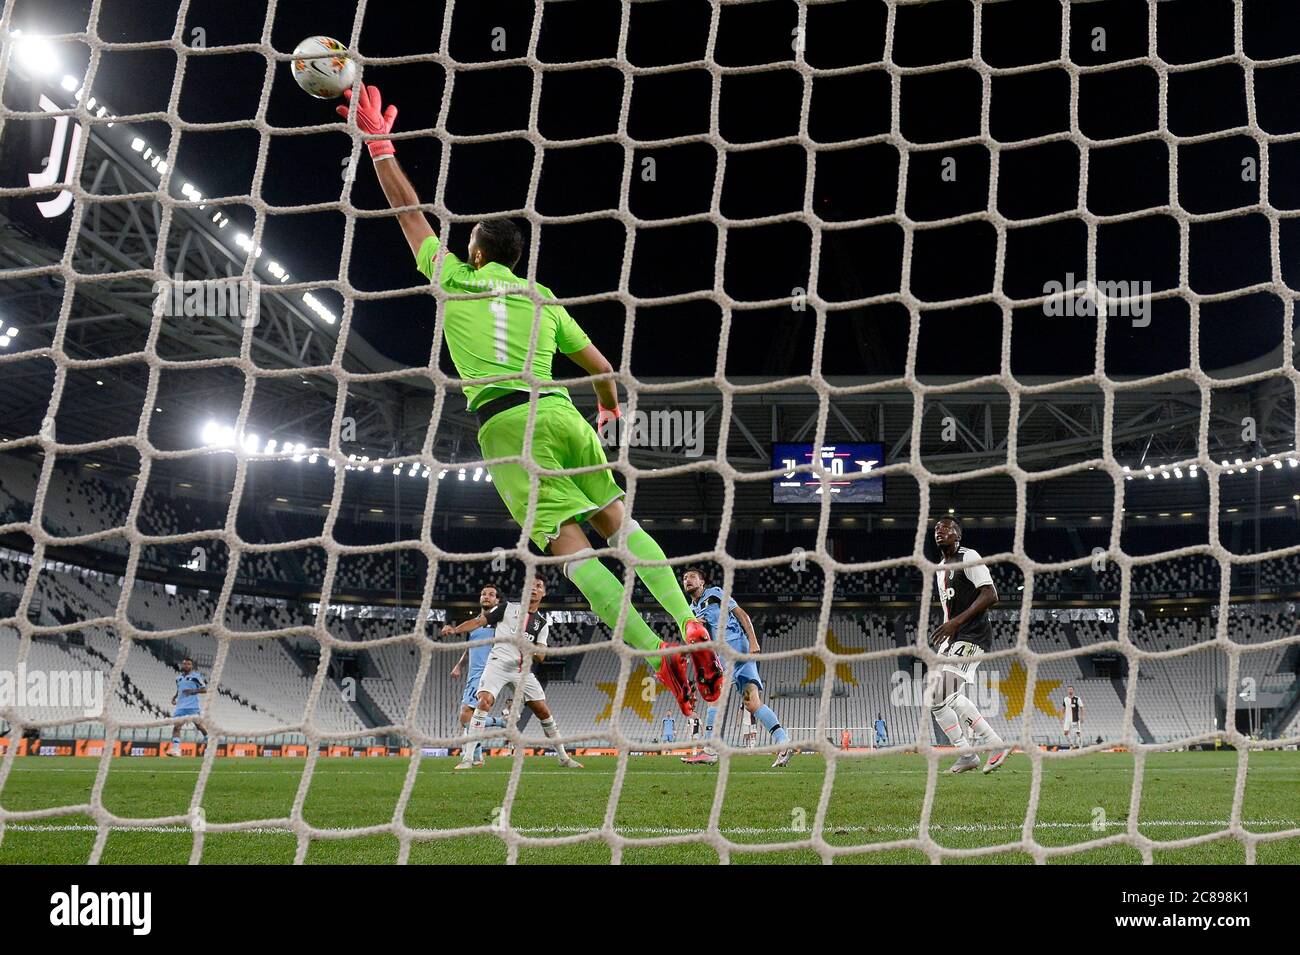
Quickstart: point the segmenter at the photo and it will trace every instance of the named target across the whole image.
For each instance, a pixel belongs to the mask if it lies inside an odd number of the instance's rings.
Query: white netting
[[[1297,138],[1263,132],[1255,111],[1254,72],[1258,64],[1243,52],[1243,2],[1234,2],[1234,53],[1211,61],[1174,65],[1156,55],[1157,2],[1148,0],[1148,52],[1100,67],[1070,61],[1071,4],[1062,2],[1060,57],[1026,67],[995,68],[980,57],[984,3],[974,3],[973,57],[924,67],[901,67],[893,61],[895,19],[906,0],[889,0],[883,60],[835,70],[810,67],[798,43],[789,60],[754,67],[721,66],[713,57],[724,3],[712,4],[704,59],[662,67],[635,67],[627,59],[632,4],[624,4],[615,57],[563,64],[563,68],[612,67],[623,75],[622,118],[615,134],[564,141],[564,146],[616,142],[623,151],[620,207],[565,220],[616,217],[627,229],[619,287],[609,293],[558,300],[569,307],[613,299],[632,313],[640,301],[628,288],[638,227],[649,225],[630,211],[629,198],[635,149],[695,141],[714,147],[718,161],[709,213],[655,221],[655,227],[706,221],[717,228],[716,279],[711,295],[724,317],[715,375],[697,384],[720,391],[722,431],[716,458],[693,461],[659,474],[708,471],[723,479],[727,489],[717,540],[727,539],[736,481],[769,481],[774,474],[738,471],[724,458],[735,396],[792,386],[815,389],[819,403],[813,446],[821,446],[834,397],[890,389],[910,391],[915,401],[909,462],[888,466],[881,474],[910,475],[920,486],[919,525],[911,557],[862,564],[841,564],[826,550],[830,497],[823,497],[815,549],[806,554],[826,572],[816,646],[811,649],[832,673],[835,665],[897,655],[897,650],[839,655],[826,645],[835,575],[910,565],[924,570],[922,635],[935,566],[922,551],[932,486],[1004,475],[1016,484],[1017,516],[1013,551],[985,556],[985,562],[1013,561],[1025,574],[1024,600],[1032,600],[1035,575],[1088,562],[1037,563],[1025,553],[1026,499],[1032,484],[1095,468],[1110,475],[1115,490],[1108,557],[1122,569],[1118,639],[1080,649],[1040,654],[1029,647],[1029,614],[1022,614],[1016,647],[989,655],[989,667],[1010,656],[1025,661],[1032,689],[1040,663],[1113,648],[1126,657],[1130,668],[1122,740],[1136,754],[1131,809],[1126,831],[1069,846],[1045,846],[1033,836],[1045,762],[1075,754],[1041,753],[1030,739],[1027,719],[1019,743],[1030,756],[1034,772],[1022,835],[1003,844],[963,850],[939,845],[930,831],[941,753],[931,745],[927,712],[917,746],[929,765],[918,830],[913,838],[855,846],[833,845],[825,839],[826,815],[840,759],[850,758],[825,741],[805,747],[817,750],[827,763],[817,805],[806,835],[782,843],[738,844],[718,828],[733,748],[719,746],[722,758],[711,813],[700,832],[631,839],[617,832],[615,817],[632,749],[654,748],[626,736],[612,720],[609,734],[621,751],[602,828],[566,837],[542,839],[523,834],[510,821],[524,762],[516,758],[506,793],[500,826],[431,831],[408,827],[403,821],[420,757],[413,756],[391,823],[346,831],[348,836],[390,833],[400,844],[399,861],[407,861],[413,841],[486,833],[503,839],[513,863],[521,847],[602,841],[610,846],[614,862],[628,845],[710,844],[726,862],[732,853],[810,848],[826,862],[839,855],[916,848],[933,860],[1022,850],[1036,861],[1122,843],[1134,847],[1148,864],[1155,848],[1183,848],[1226,836],[1239,840],[1252,863],[1260,842],[1297,837],[1300,829],[1255,834],[1242,825],[1249,752],[1258,746],[1235,729],[1231,692],[1226,730],[1159,746],[1142,745],[1132,730],[1138,675],[1146,659],[1219,650],[1229,656],[1228,687],[1235,686],[1243,647],[1228,639],[1228,614],[1220,612],[1214,641],[1165,653],[1142,650],[1128,636],[1132,568],[1185,555],[1208,555],[1220,564],[1220,607],[1227,607],[1232,565],[1300,554],[1300,547],[1235,557],[1220,543],[1217,516],[1223,470],[1208,449],[1211,388],[1248,385],[1273,375],[1300,386],[1293,358],[1293,293],[1284,285],[1278,230],[1286,214],[1269,202],[1269,145]],[[1052,66],[1069,73],[1070,131],[1021,141],[1018,144],[1068,141],[1080,150],[1077,208],[1016,223],[1017,226],[1073,219],[1087,226],[1087,284],[1096,289],[1098,225],[1160,212],[1177,220],[1181,240],[1178,287],[1154,293],[1186,301],[1192,319],[1189,368],[1140,380],[1113,380],[1105,369],[1106,309],[1097,316],[1096,369],[1070,385],[1093,385],[1105,393],[1102,457],[1029,473],[1016,464],[1016,428],[1008,432],[1008,463],[958,475],[933,473],[921,462],[921,417],[926,397],[981,385],[1006,390],[1012,422],[1018,421],[1022,397],[1050,393],[1053,387],[1021,385],[1011,373],[1012,309],[1045,303],[1045,297],[1014,299],[1002,290],[1008,227],[1012,224],[997,209],[1000,150],[1004,147],[989,133],[993,78]],[[722,285],[728,228],[737,225],[720,212],[720,190],[730,149],[799,145],[812,169],[821,146],[807,132],[813,82],[819,76],[883,69],[891,82],[891,120],[889,133],[838,143],[835,147],[887,143],[901,154],[897,207],[890,214],[835,224],[835,228],[891,223],[902,228],[905,246],[899,291],[858,300],[827,302],[817,291],[823,223],[813,212],[810,175],[802,211],[745,220],[744,226],[799,221],[812,235],[806,303],[817,319],[811,374],[763,386],[736,386],[724,374],[733,311],[793,304],[789,297],[759,302],[733,300]],[[21,357],[46,357],[57,365],[47,421],[54,421],[63,400],[68,371],[140,361],[148,366],[146,411],[154,406],[163,369],[237,368],[246,378],[236,430],[243,433],[258,380],[318,371],[338,381],[329,449],[314,449],[342,464],[347,458],[339,445],[349,384],[425,376],[438,388],[424,448],[389,464],[418,462],[435,471],[444,465],[431,452],[436,424],[461,385],[433,367],[370,375],[348,372],[343,361],[355,300],[409,294],[410,290],[360,294],[347,280],[356,218],[391,215],[352,206],[346,185],[340,203],[272,209],[261,197],[272,135],[302,135],[337,128],[337,124],[275,129],[266,120],[272,75],[290,57],[269,43],[278,4],[269,0],[261,42],[192,50],[183,39],[189,0],[181,2],[173,37],[153,43],[112,43],[97,32],[103,0],[94,0],[86,33],[53,38],[84,42],[91,50],[84,88],[91,90],[105,50],[171,48],[178,56],[167,112],[114,117],[116,123],[165,122],[171,129],[167,166],[157,193],[125,198],[156,201],[162,211],[154,269],[122,276],[167,281],[166,239],[176,210],[198,203],[174,198],[170,186],[181,137],[190,130],[239,127],[257,130],[260,146],[250,194],[203,201],[216,207],[244,203],[256,212],[252,246],[259,246],[268,212],[341,210],[348,219],[337,281],[277,287],[281,292],[332,287],[345,298],[337,348],[330,364],[278,370],[256,367],[249,352],[254,328],[246,328],[240,355],[205,361],[171,362],[157,353],[160,321],[153,325],[144,350],[94,361],[72,359],[63,349],[78,285],[106,278],[77,275],[72,266],[73,245],[94,198],[78,178],[70,185],[76,200],[67,247],[59,265],[11,272],[10,277],[48,276],[65,284],[53,345]],[[327,631],[323,612],[314,625],[249,634],[226,627],[224,610],[231,601],[240,555],[316,545],[328,552],[320,602],[328,605],[341,555],[418,548],[429,561],[417,618],[426,619],[433,601],[436,563],[449,557],[429,536],[437,497],[437,481],[429,482],[420,541],[350,548],[331,536],[343,491],[343,468],[336,468],[332,506],[321,537],[260,545],[245,543],[234,530],[250,461],[268,456],[233,450],[238,465],[225,530],[218,535],[232,555],[211,626],[143,632],[126,613],[143,547],[212,539],[212,534],[145,536],[136,529],[153,463],[211,452],[166,451],[153,447],[144,414],[135,436],[83,445],[60,445],[53,433],[0,443],[0,451],[39,446],[45,454],[31,520],[0,528],[31,535],[33,569],[52,544],[90,544],[109,536],[107,532],[60,539],[48,533],[41,521],[56,454],[133,447],[140,455],[140,472],[124,532],[130,544],[124,584],[115,614],[66,626],[37,627],[26,619],[39,574],[30,573],[16,614],[3,622],[22,634],[19,661],[28,659],[34,634],[110,625],[122,637],[110,680],[116,687],[136,642],[210,632],[219,645],[210,679],[219,685],[233,641],[299,635],[315,637],[322,656],[307,708],[308,718],[297,728],[310,740],[309,755],[291,812],[286,818],[196,826],[191,861],[201,858],[206,834],[283,825],[297,835],[296,862],[302,862],[313,839],[339,838],[343,834],[310,826],[302,812],[323,737],[313,718],[332,653],[344,645]],[[1126,477],[1112,453],[1115,393],[1181,380],[1195,386],[1201,398],[1198,455],[1177,463],[1198,466],[1209,480],[1209,543],[1137,558],[1119,549]],[[525,138],[536,148],[527,203],[513,212],[531,223],[530,282],[538,259],[541,226],[551,220],[535,211],[543,148],[553,144],[537,128],[541,85],[546,72],[561,67],[541,61],[536,52],[546,6],[538,4],[532,22],[527,55],[483,63],[458,62],[449,52],[455,2],[447,0],[436,52],[391,58],[367,58],[360,41],[367,0],[359,0],[349,42],[364,78],[382,84],[382,66],[433,62],[446,71],[445,94],[433,128],[405,129],[400,122],[394,140],[436,136],[444,145],[435,194],[421,207],[445,225],[477,218],[451,212],[443,199],[453,144]],[[979,135],[925,146],[926,149],[980,144],[990,152],[989,199],[987,210],[927,223],[910,219],[904,207],[909,148],[917,145],[902,135],[900,102],[902,77],[960,67],[978,72],[982,85]],[[1170,203],[1138,213],[1101,216],[1087,209],[1089,150],[1104,142],[1088,138],[1077,123],[1080,76],[1141,65],[1154,71],[1160,85],[1158,130],[1103,143],[1158,139],[1170,146]],[[1220,832],[1160,843],[1139,830],[1138,809],[1148,751],[1221,738],[1238,749],[1235,789],[1229,823]],[[1200,365],[1200,306],[1253,292],[1270,292],[1284,303],[1283,366],[1272,372],[1212,381]],[[888,382],[837,388],[819,372],[830,310],[893,302],[905,306],[910,318],[906,368]],[[1002,311],[1001,371],[956,386],[925,386],[915,374],[922,309],[991,303]],[[909,287],[916,232],[967,221],[987,222],[997,231],[997,258],[992,292],[945,302],[921,302]],[[1188,283],[1190,225],[1251,212],[1266,216],[1270,227],[1271,280],[1212,296],[1195,292]],[[1178,206],[1177,146],[1237,134],[1259,144],[1259,202],[1229,212],[1193,214]],[[738,146],[725,141],[719,130],[719,99],[723,76],[777,69],[794,70],[803,79],[802,118],[797,136]],[[179,119],[178,102],[189,57],[244,52],[266,57],[266,76],[254,120],[204,125]],[[707,71],[712,79],[709,132],[660,142],[634,140],[626,126],[633,84],[643,76],[693,69]],[[1194,138],[1176,135],[1168,129],[1167,90],[1171,73],[1231,62],[1245,77],[1248,123]],[[458,72],[522,66],[533,74],[529,128],[479,136],[456,135],[447,128]],[[120,817],[103,804],[111,756],[105,752],[87,804],[26,812],[0,810],[0,836],[5,825],[86,812],[98,825],[91,861],[99,861],[111,827],[190,824],[201,803],[214,764],[213,750],[204,759],[188,815],[137,821]],[[409,643],[419,648],[418,688],[427,680],[434,652],[449,649],[415,633],[374,641],[370,647]],[[777,566],[789,556],[740,562],[722,550],[680,557],[672,563],[711,558],[726,570],[725,590],[731,592],[737,567]],[[0,109],[0,122],[66,114],[84,126],[107,122],[82,103],[74,109],[40,114]],[[633,412],[639,396],[683,388],[640,381],[625,368],[616,374]],[[459,745],[460,739],[422,736],[413,721],[414,697],[405,723],[390,728],[420,745]],[[558,561],[529,554],[522,534],[515,555],[532,573]],[[638,472],[621,449],[618,467],[627,475],[629,504],[635,505]],[[825,740],[833,680],[824,680],[817,726]],[[625,683],[640,656],[620,642],[619,683]],[[630,587],[636,559],[625,547],[600,552],[623,562]],[[1251,645],[1252,651],[1295,644],[1296,635]],[[0,766],[0,787],[12,770],[15,756],[12,746]],[[532,416],[521,465],[542,474],[530,461]],[[798,35],[803,36],[809,7],[798,3]],[[630,355],[634,323],[625,324],[624,355]],[[496,553],[455,554],[460,559],[490,561]],[[658,305],[698,298],[696,294],[657,298]],[[73,161],[80,169],[89,137],[82,138]],[[12,5],[0,17],[0,34],[11,27]],[[361,160],[362,137],[354,134],[353,162]],[[5,44],[0,74],[9,68],[12,44]],[[932,665],[937,659],[928,646],[915,650]],[[1300,56],[1268,61],[1271,67],[1300,62]],[[4,189],[3,196],[24,196],[40,190]],[[131,725],[107,720],[109,736]],[[435,284],[425,290],[431,299],[446,299]],[[250,255],[242,277],[256,280]],[[21,727],[20,713],[0,714]],[[789,650],[784,656],[807,655],[810,649]],[[18,355],[0,355],[0,369]],[[207,715],[214,737],[223,732]]]

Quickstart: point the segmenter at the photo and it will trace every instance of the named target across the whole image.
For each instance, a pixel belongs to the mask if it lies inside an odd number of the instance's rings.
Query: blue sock
[[[754,716],[769,732],[777,744],[784,744],[789,736],[781,725],[774,711],[768,705],[764,705],[754,712]]]
[[[481,761],[483,757],[483,746],[482,742],[478,742],[475,746],[475,748],[472,759],[475,763]]]
[[[712,735],[717,713],[717,707],[711,706],[706,709],[706,735]]]

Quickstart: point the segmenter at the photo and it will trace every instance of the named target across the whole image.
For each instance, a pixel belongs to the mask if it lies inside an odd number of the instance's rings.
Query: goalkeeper
[[[614,629],[625,596],[622,582],[596,558],[580,521],[587,521],[614,547],[623,546],[637,558],[635,573],[677,624],[686,644],[708,644],[708,630],[695,618],[671,568],[664,563],[666,556],[654,539],[629,518],[597,434],[573,405],[565,388],[552,384],[552,359],[558,350],[591,376],[611,375],[612,366],[562,306],[547,302],[536,305],[528,293],[528,281],[513,274],[524,247],[519,229],[507,218],[478,222],[470,235],[467,262],[446,251],[439,260],[440,243],[422,210],[408,209],[396,215],[421,273],[452,295],[496,292],[495,297],[446,301],[443,334],[461,380],[469,409],[479,418],[478,443],[487,461],[521,456],[531,401],[537,404],[531,452],[534,464],[550,470],[599,469],[564,475],[539,475],[531,539],[543,553],[570,557],[563,569],[602,621]],[[396,160],[393,141],[379,138],[366,141],[384,195],[392,208],[418,206],[420,199]],[[528,513],[531,473],[519,463],[499,461],[488,466],[495,486],[515,521],[524,526]],[[649,656],[649,663],[687,716],[693,715],[693,690],[682,653]],[[361,86],[356,104],[356,126],[365,134],[381,137],[391,131],[398,111],[391,104],[384,110],[377,87]],[[717,701],[722,689],[723,671],[712,647],[701,646],[691,652],[697,686],[706,701]],[[630,610],[624,630],[626,642],[641,651],[681,645],[661,641],[636,610]],[[593,381],[598,401],[597,429],[620,416],[616,387],[609,378]],[[535,400],[524,376],[528,367],[538,384]],[[530,361],[528,353],[534,322],[538,323],[536,349]],[[543,300],[555,298],[548,288],[533,283]],[[337,113],[347,119],[348,107],[338,106]]]

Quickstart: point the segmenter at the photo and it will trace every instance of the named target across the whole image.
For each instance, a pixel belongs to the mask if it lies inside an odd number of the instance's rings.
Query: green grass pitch
[[[925,788],[926,762],[919,756],[841,757],[827,809],[824,836],[833,846],[862,846],[915,836]],[[770,769],[770,756],[741,756],[733,759],[718,826],[728,839],[749,847],[804,838],[816,812],[827,764],[820,755],[798,755],[783,771]],[[1133,771],[1130,754],[1108,753],[1045,761],[1034,837],[1043,845],[1066,846],[1098,838],[1097,824],[1112,834],[1126,829]],[[1237,755],[1231,752],[1151,753],[1147,762],[1138,824],[1145,835],[1164,841],[1220,831],[1231,813]],[[968,849],[1018,840],[1031,791],[1031,761],[1018,753],[996,774],[945,775],[951,757],[942,759],[930,833],[943,846]],[[707,825],[719,768],[686,765],[671,757],[631,757],[613,825],[629,839],[698,832]],[[551,757],[527,757],[509,821],[529,837],[570,836],[603,824],[618,761],[612,757],[589,757],[583,770],[562,770]],[[319,759],[304,805],[305,820],[322,829],[345,830],[390,822],[410,762],[404,758]],[[405,815],[407,825],[424,831],[490,825],[504,800],[513,760],[501,756],[472,772],[453,772],[454,759],[423,759]],[[304,760],[220,760],[215,763],[203,796],[204,815],[212,823],[288,817],[298,788]],[[198,759],[114,759],[104,790],[104,805],[119,815],[140,819],[187,813],[202,761]],[[1248,830],[1261,833],[1300,828],[1300,752],[1252,752],[1241,816]],[[0,795],[0,805],[11,812],[88,802],[98,759],[17,758]],[[9,823],[0,840],[0,863],[79,863],[87,861],[96,835],[92,820],[82,814]],[[147,830],[110,832],[101,862],[173,864],[188,862],[194,839],[187,827],[156,826]],[[287,830],[206,834],[203,863],[290,863],[297,843]],[[506,845],[493,835],[422,839],[411,846],[410,863],[498,863],[506,861]],[[398,860],[398,840],[385,834],[313,840],[307,853],[308,863],[388,863]],[[611,848],[599,840],[570,845],[521,847],[520,863],[606,863]],[[1241,863],[1246,853],[1240,841],[1226,837],[1181,850],[1155,850],[1156,863]],[[623,863],[716,863],[720,856],[707,844],[625,848]],[[1121,845],[1071,854],[1052,861],[1075,863],[1138,863],[1141,855],[1132,847]],[[1258,845],[1259,863],[1300,863],[1300,836]],[[732,862],[818,863],[812,850],[768,852],[733,851]],[[926,863],[919,850],[900,849],[838,857],[844,863]],[[1023,852],[1005,852],[958,861],[1013,864],[1033,861]]]

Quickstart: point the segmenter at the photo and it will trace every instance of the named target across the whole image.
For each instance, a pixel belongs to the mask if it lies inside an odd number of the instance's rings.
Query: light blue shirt
[[[728,602],[725,635],[720,635],[718,631],[721,614],[721,605],[723,594],[722,588],[714,586],[706,589],[697,601],[692,603],[691,610],[696,617],[704,622],[715,639],[724,639],[734,649],[740,652],[749,652],[749,641],[733,611],[737,606],[736,600],[729,598]]]
[[[493,648],[493,644],[489,642],[480,646],[470,647],[468,653],[468,672],[471,678],[475,675],[481,675],[484,669],[488,658]],[[491,640],[494,635],[495,627],[485,626],[474,629],[469,636],[470,640]]]
[[[206,682],[197,670],[191,670],[189,674],[179,673],[176,678],[176,697],[178,706],[192,706],[197,708],[199,704],[199,695],[188,695],[183,691],[190,690],[199,690],[206,687]]]

